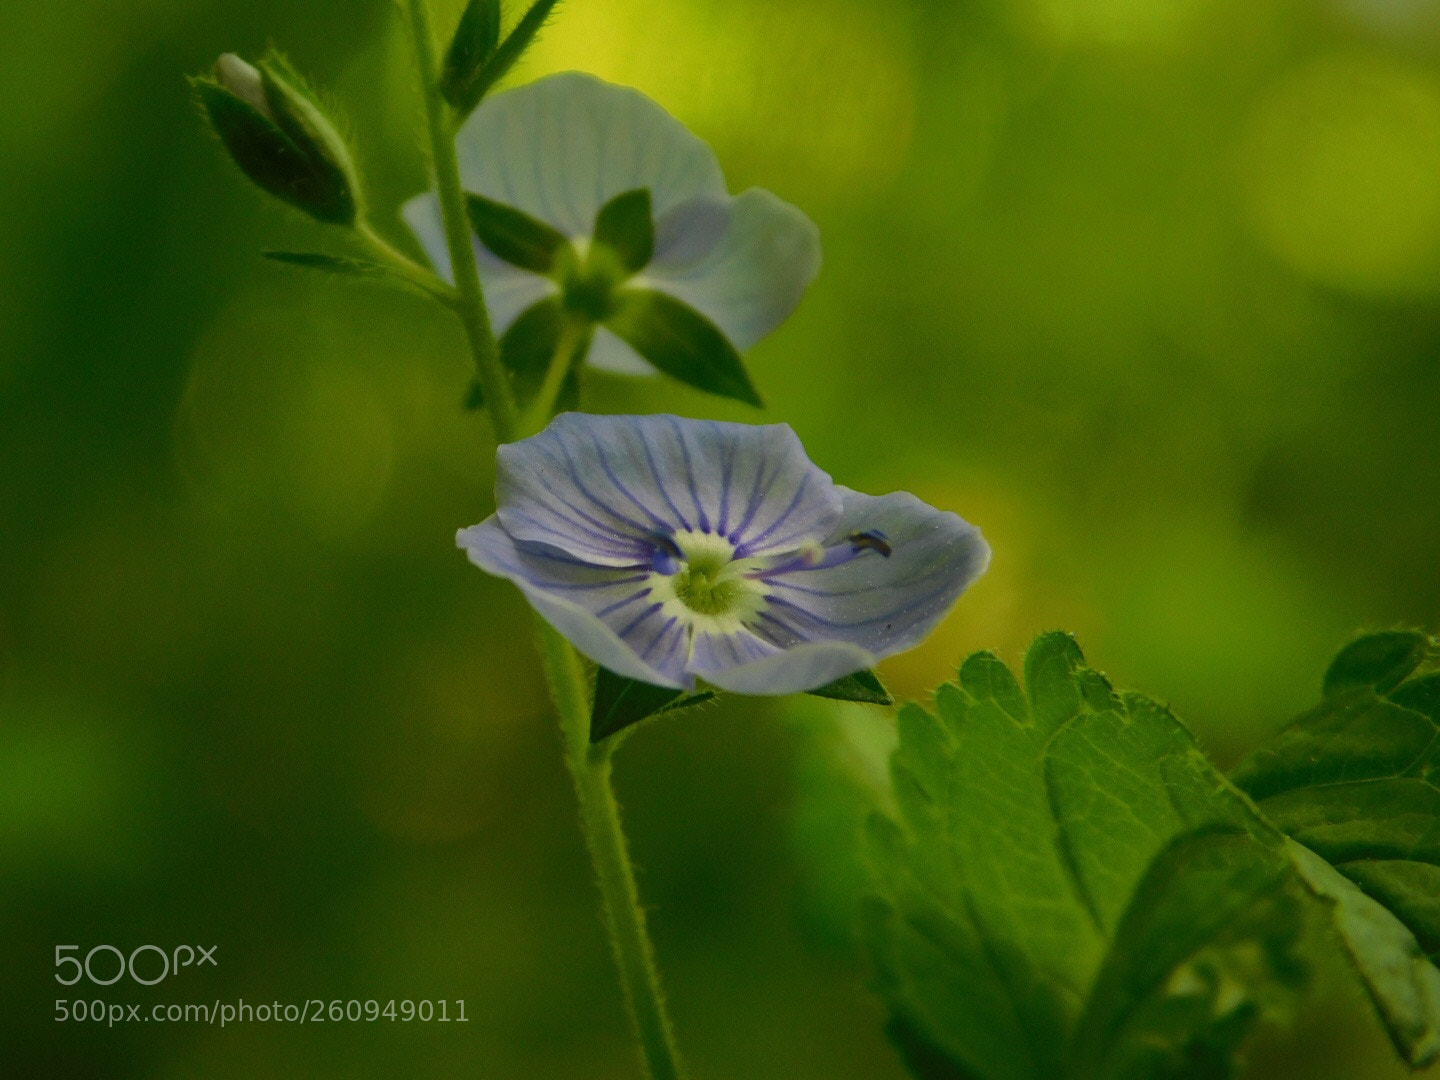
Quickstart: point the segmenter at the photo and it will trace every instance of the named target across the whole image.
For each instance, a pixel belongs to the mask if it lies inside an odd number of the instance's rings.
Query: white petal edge
[[[807,692],[819,688],[853,673],[873,667],[878,658],[861,647],[847,642],[823,641],[798,645],[754,662],[721,670],[694,672],[720,688],[731,692],[755,696],[774,696]]]
[[[457,139],[464,187],[543,219],[572,238],[591,235],[598,210],[617,195],[641,188],[649,188],[656,217],[686,201],[701,196],[726,197],[727,191],[719,164],[711,148],[658,104],[635,89],[612,84],[588,74],[567,71],[488,98],[462,127]]]
[[[598,326],[595,331],[591,346],[585,361],[594,368],[615,374],[631,376],[654,376],[659,374],[658,370],[641,356],[627,343],[603,326]]]
[[[579,605],[538,588],[493,559],[487,549],[489,543],[498,542],[499,538],[513,545],[513,541],[500,526],[496,517],[492,516],[481,524],[457,531],[457,546],[464,550],[472,563],[488,573],[512,581],[541,616],[579,651],[593,661],[617,674],[659,686],[688,690],[693,689],[694,678],[672,679],[642,660],[638,653],[597,617]]]
[[[686,269],[654,264],[633,281],[634,285],[662,290],[692,307],[716,324],[739,351],[747,350],[783,323],[791,315],[820,270],[823,261],[818,229],[803,212],[764,189],[751,189],[732,200],[730,228],[708,257]]]

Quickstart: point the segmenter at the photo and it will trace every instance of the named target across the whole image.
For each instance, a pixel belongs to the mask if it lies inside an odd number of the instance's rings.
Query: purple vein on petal
[[[650,446],[643,427],[637,426],[635,430],[640,440],[646,458],[659,490],[667,505],[685,530],[689,531],[691,526],[671,497],[658,469]]]
[[[647,515],[658,529],[668,532],[673,530],[673,524],[665,521],[633,494],[615,472],[598,439],[592,431],[591,437],[594,442],[598,461],[609,480],[621,494],[643,513]]]
[[[744,519],[728,537],[737,543],[748,529],[759,510],[761,501],[761,490],[767,483],[765,476],[765,466],[762,461],[758,468],[753,486],[747,502],[747,510]]]
[[[919,576],[907,579],[902,583],[882,585],[864,585],[855,589],[839,590],[826,590],[800,585],[786,579],[785,575],[814,572],[802,567],[786,570],[783,575],[778,575],[765,579],[770,588],[780,587],[818,598],[841,598],[864,595],[873,595],[882,589],[903,587],[912,588],[922,585],[934,579],[946,576],[954,572],[950,565],[941,565]]]
[[[720,517],[717,527],[718,533],[723,536],[728,536],[728,527],[730,486],[732,478],[735,449],[734,441],[726,441],[722,462],[721,500],[719,513]]]
[[[582,494],[598,507],[632,528],[643,534],[649,531],[646,526],[620,513],[616,509],[593,494],[580,478],[577,468],[563,439],[557,438],[568,476]]]
[[[599,567],[593,563],[582,560],[556,550],[549,544],[514,540],[516,547],[528,557],[546,560],[593,571],[598,570],[619,570],[623,569],[638,570],[646,569],[644,562],[621,567]]]
[[[650,589],[637,591],[621,600],[615,602],[596,612],[596,617],[602,619],[650,595]]]
[[[589,591],[613,588],[647,581],[647,576],[641,575],[617,580],[584,583],[564,582],[546,582],[544,586],[547,590],[580,591]],[[642,592],[635,595],[644,595]]]
[[[678,621],[675,616],[671,616],[652,639],[648,645],[641,651],[640,656],[642,660],[648,660],[650,656],[662,639],[668,636],[671,630],[678,628],[683,636],[683,628],[678,627]]]
[[[745,541],[737,552],[738,556],[743,557],[753,551],[766,541],[792,514],[798,506],[808,486],[810,479],[810,475],[803,476],[790,503],[778,518],[758,536],[750,540]]]
[[[577,533],[595,538],[605,546],[615,546],[619,540],[621,548],[637,548],[633,538],[622,537],[602,530],[598,524],[593,528],[588,527],[580,521],[571,519],[551,506],[546,509],[566,524]],[[575,535],[557,529],[538,520],[531,515],[521,511],[512,510],[513,518],[525,522],[539,530],[565,541],[574,539]],[[573,509],[565,500],[559,499],[560,505]]]
[[[677,418],[672,416],[668,418],[675,433],[676,439],[679,445],[686,473],[688,489],[696,510],[701,531],[708,534],[710,530],[710,523],[701,501],[690,452],[686,438]]]
[[[820,625],[831,629],[842,630],[856,629],[887,621],[893,621],[901,611],[918,605],[907,604],[902,607],[862,619],[850,621],[838,621],[827,619],[781,597],[771,595],[767,598],[770,603],[785,607]]]
[[[620,638],[627,638],[633,631],[654,614],[662,610],[663,604],[657,602],[647,608],[637,616],[623,630],[619,631]]]

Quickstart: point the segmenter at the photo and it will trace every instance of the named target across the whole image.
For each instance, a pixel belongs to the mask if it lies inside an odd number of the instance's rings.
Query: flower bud
[[[357,221],[359,182],[348,146],[295,71],[278,55],[269,55],[257,67],[230,53],[217,59],[212,77],[193,80],[201,103],[213,127],[236,164],[256,185],[325,223],[352,225]]]

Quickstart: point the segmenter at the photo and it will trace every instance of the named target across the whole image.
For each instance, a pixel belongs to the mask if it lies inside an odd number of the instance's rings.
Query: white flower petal
[[[684,202],[657,216],[655,223],[655,253],[650,266],[675,271],[687,269],[711,254],[730,229],[733,216],[733,199],[702,196]]]
[[[877,661],[877,657],[861,647],[845,641],[817,641],[775,651],[764,658],[732,666],[700,667],[692,662],[691,668],[696,674],[724,690],[748,695],[778,695],[807,692],[819,688],[853,673],[872,667]]]
[[[683,628],[648,599],[644,573],[584,565],[558,553],[520,548],[493,516],[481,524],[458,532],[457,542],[475,564],[490,573],[512,580],[541,615],[590,659],[616,673],[655,685],[691,689],[695,680],[683,671],[687,650]]]
[[[708,257],[684,269],[656,263],[633,282],[664,291],[691,306],[716,324],[740,351],[750,348],[788,318],[818,273],[822,260],[818,229],[804,213],[765,190],[752,189],[732,200],[730,228]]]
[[[648,187],[657,218],[684,201],[707,195],[723,199],[727,193],[719,164],[710,148],[655,102],[634,89],[610,84],[587,74],[572,72],[554,75],[486,99],[462,128],[457,139],[464,187],[549,222],[570,237],[591,236],[598,211],[617,194]]]

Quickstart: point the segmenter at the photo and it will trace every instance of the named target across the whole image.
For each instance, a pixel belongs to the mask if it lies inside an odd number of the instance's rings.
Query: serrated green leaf
[[[459,22],[446,54],[440,81],[440,89],[447,102],[453,106],[462,102],[467,88],[494,55],[500,41],[502,9],[501,0],[470,0]]]
[[[1425,955],[1412,932],[1386,906],[1370,896],[1318,854],[1290,840],[1293,861],[1313,891],[1333,903],[1333,921],[1337,931],[1378,1012],[1396,1044],[1405,1047],[1408,1061],[1418,1068],[1440,1057],[1440,1029],[1434,1019],[1440,1015],[1440,972]]]
[[[472,227],[484,246],[499,258],[515,266],[541,274],[548,274],[553,270],[558,256],[568,243],[565,237],[552,226],[514,208],[481,195],[467,194],[467,208]]]
[[[875,672],[870,670],[864,670],[808,692],[814,696],[835,700],[890,706],[894,704],[894,700]]]
[[[1184,727],[1165,708],[1139,695],[1115,693],[1103,676],[1087,667],[1072,638],[1054,633],[1038,640],[1025,661],[1027,693],[993,654],[976,654],[961,667],[960,682],[939,688],[934,714],[915,705],[902,708],[892,772],[899,821],[875,815],[867,841],[879,895],[868,911],[866,934],[904,1055],[918,1078],[973,1077],[979,1080],[1129,1080],[1151,1076],[1198,1078],[1225,1075],[1240,1040],[1277,996],[1287,995],[1299,972],[1289,955],[1301,921],[1290,868],[1277,835],[1207,762]]]
[[[663,373],[706,392],[735,399],[757,407],[763,404],[750,379],[738,351],[718,328],[701,314],[675,298],[659,291],[635,288],[622,288],[614,294],[614,308],[605,325]]]
[[[687,692],[683,690],[656,686],[614,673],[602,667],[597,672],[590,733],[591,743],[598,743],[650,717],[679,711],[710,702],[718,696],[714,691]]]
[[[594,241],[605,246],[615,254],[624,270],[629,274],[637,273],[651,262],[655,251],[655,231],[650,190],[642,188],[616,195],[597,214]]]
[[[1055,631],[1043,635],[1034,642],[1028,651],[1024,663],[1025,682],[1037,725],[1044,731],[1053,731],[1074,716],[1080,707],[1081,696],[1072,676],[1074,671],[1083,664],[1083,656],[1073,636],[1063,632]]]
[[[1400,1055],[1416,1068],[1440,1058],[1440,995],[1434,992],[1440,955],[1440,672],[1412,676],[1430,649],[1425,635],[1392,632],[1364,637],[1343,650],[1325,678],[1325,699],[1255,751],[1231,775],[1257,802],[1263,814],[1314,858],[1297,860],[1307,881],[1316,892],[1334,902],[1334,922]],[[1318,859],[1389,914],[1393,926],[1315,868]],[[1412,945],[1421,963],[1398,962]]]

